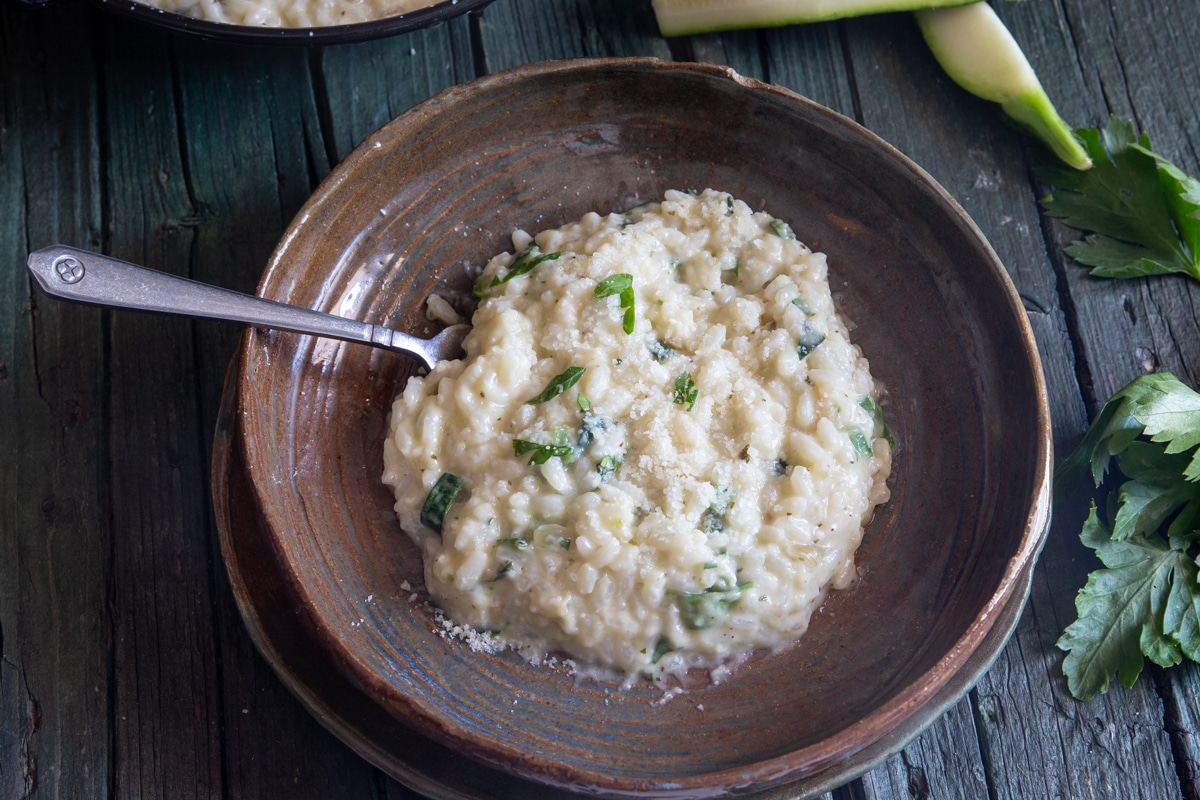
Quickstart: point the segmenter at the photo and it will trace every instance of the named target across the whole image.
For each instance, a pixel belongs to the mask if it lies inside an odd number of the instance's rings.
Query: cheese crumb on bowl
[[[855,579],[854,554],[876,507],[887,500],[892,449],[867,364],[833,305],[824,255],[810,251],[784,223],[718,190],[666,192],[664,200],[605,215],[593,213],[559,229],[513,235],[514,252],[492,258],[474,288],[479,301],[463,360],[439,363],[426,377],[413,377],[393,405],[384,452],[384,482],[393,489],[401,525],[423,550],[426,588],[451,620],[536,655],[557,652],[630,681],[735,662],[756,649],[780,649],[799,639],[828,590],[848,587]]]

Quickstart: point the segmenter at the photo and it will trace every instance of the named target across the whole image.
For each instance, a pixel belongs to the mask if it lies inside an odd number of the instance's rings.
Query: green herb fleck
[[[855,429],[848,432],[848,436],[853,447],[856,458],[870,458],[873,454],[873,449],[866,435],[861,430]]]
[[[701,514],[699,526],[701,530],[707,533],[724,531],[728,510],[733,500],[734,494],[732,487],[718,487],[712,501],[707,509]]]
[[[598,283],[594,291],[594,298],[603,299],[618,294],[620,307],[624,309],[623,328],[626,334],[632,334],[634,329],[635,313],[634,309],[635,297],[632,284],[633,276],[628,273],[617,273],[606,278]]]
[[[429,492],[423,504],[420,514],[421,523],[440,534],[442,532],[445,513],[458,494],[464,482],[464,478],[448,473],[442,473]]]
[[[577,440],[578,447],[581,451],[587,449],[594,440],[596,433],[606,432],[614,423],[612,419],[587,412],[584,417]]]
[[[554,457],[562,458],[571,456],[575,450],[568,444],[545,444],[514,438],[513,442],[514,456],[521,456],[527,453],[532,453],[529,464],[534,465],[544,464]]]
[[[730,607],[742,597],[745,591],[752,587],[752,583],[743,583],[732,589],[710,589],[701,593],[671,592],[675,604],[679,612],[682,624],[688,629],[697,630],[709,628],[721,623],[728,615]]]
[[[698,396],[698,390],[694,383],[690,372],[685,371],[676,378],[674,385],[674,389],[673,400],[675,404],[687,405],[689,411],[693,409]]]
[[[770,226],[773,232],[782,239],[787,240],[795,240],[796,236],[788,224],[781,220],[775,219],[771,221]]]
[[[860,402],[860,406],[870,414],[873,420],[875,429],[874,434],[885,439],[893,448],[895,444],[893,435],[883,418],[882,413],[874,399],[870,395],[866,395]]]
[[[499,568],[496,575],[488,582],[494,582],[498,581],[513,571],[514,565],[512,561],[504,561],[502,565]]]
[[[577,404],[580,410],[585,413],[590,412],[592,408],[589,398],[587,398],[582,392],[577,394]]]
[[[497,546],[504,547],[510,547],[522,551],[527,551],[532,550],[532,546],[526,539],[519,537],[503,537],[496,540]]]
[[[564,537],[559,539],[559,546],[564,549],[570,549],[572,542],[571,538]]]
[[[667,361],[675,354],[675,351],[659,339],[652,339],[648,344],[648,348],[653,358],[660,363]]]
[[[527,405],[534,405],[546,402],[556,397],[577,383],[586,370],[582,367],[572,366],[553,378],[540,394],[526,402]]]
[[[734,214],[734,198],[730,195],[725,195],[726,211],[726,215],[729,216]]]
[[[664,636],[660,636],[651,655],[651,663],[656,664],[660,661],[662,657],[678,648],[674,647],[668,638]]]
[[[798,308],[807,316],[811,316],[815,313],[807,301],[801,297],[797,297],[792,300],[792,304]]]
[[[825,341],[826,336],[810,323],[807,320],[802,327],[798,343],[798,355],[801,361],[814,351],[819,345]]]
[[[494,276],[489,280],[485,277],[477,281],[473,289],[473,293],[478,299],[486,296],[490,289],[506,283],[515,278],[528,273],[544,261],[555,260],[561,257],[561,252],[543,254],[535,243],[530,245],[518,254],[503,276]]]
[[[601,481],[607,480],[610,476],[614,474],[622,462],[612,455],[605,455],[599,461],[597,467]]]

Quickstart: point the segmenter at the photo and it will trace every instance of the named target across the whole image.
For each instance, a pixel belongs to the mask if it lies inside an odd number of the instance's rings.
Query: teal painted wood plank
[[[988,797],[988,779],[976,742],[977,738],[970,700],[965,698],[949,709],[940,721],[903,750],[901,754],[865,776],[854,795],[865,800],[882,800],[886,798],[936,798],[940,800],[972,800]]]
[[[192,278],[252,293],[271,252],[321,172],[328,170],[310,69],[309,52],[224,46],[183,39],[173,44],[181,127],[185,132],[184,175],[190,202],[197,210],[191,222],[195,238],[189,263]],[[321,798],[371,796],[379,773],[325,730],[284,687],[255,651],[236,607],[221,560],[215,527],[210,516],[202,529],[213,562],[215,667],[219,670],[224,793],[233,797]],[[195,389],[200,413],[200,442],[207,448],[215,425],[224,376],[241,334],[241,326],[202,322],[192,327],[196,357]]]
[[[527,62],[551,59],[586,57],[647,56],[670,59],[670,51],[666,41],[659,36],[649,0],[502,0],[486,7],[479,16],[485,71],[493,72]]]
[[[1110,112],[1131,120],[1151,135],[1155,147],[1192,176],[1200,175],[1200,121],[1195,112],[1200,96],[1200,19],[1189,6],[1134,0],[1116,6],[1066,0],[1025,9],[1002,8],[1000,12],[1021,42],[1028,43],[1032,60],[1065,115],[1077,125],[1103,124]],[[1124,282],[1096,279],[1061,254],[1061,246],[1080,235],[1055,221],[1047,226],[1050,242],[1061,262],[1061,276],[1071,304],[1071,336],[1077,344],[1084,393],[1091,415],[1116,390],[1143,372],[1167,369],[1195,387],[1200,381],[1200,342],[1195,311],[1200,300],[1200,284],[1177,275]],[[1171,742],[1168,764],[1179,787],[1170,796],[1200,797],[1200,781],[1195,766],[1200,760],[1194,735],[1195,698],[1200,692],[1200,674],[1193,668],[1145,675],[1132,691],[1116,686],[1107,696],[1082,704],[1063,694],[1061,712],[1081,720],[1083,741],[1126,742],[1140,750],[1161,749],[1164,734]],[[1083,771],[1087,787],[1104,786],[1130,765],[1108,758],[1095,760]],[[1083,572],[1101,566],[1089,552],[1078,559]],[[1162,708],[1137,700],[1155,691],[1162,699]],[[1076,536],[1080,526],[1077,518],[1064,535]],[[1069,608],[1060,624],[1068,624],[1075,616]],[[1064,587],[1073,589],[1083,585],[1080,579]]]
[[[767,49],[767,79],[785,86],[833,110],[857,121],[860,117],[855,103],[854,86],[847,68],[842,28],[844,23],[834,22],[811,25],[791,26],[764,32]]]
[[[107,569],[108,533],[105,527],[105,413],[102,315],[93,309],[54,303],[36,295],[23,266],[28,249],[61,240],[87,245],[97,236],[100,189],[94,156],[98,151],[97,96],[92,67],[95,56],[87,25],[91,16],[53,10],[39,17],[0,8],[0,797],[101,797],[107,791],[109,763]],[[26,67],[30,62],[45,66],[35,71]]]
[[[475,76],[468,17],[461,15],[440,26],[383,40],[327,48],[319,58],[319,73],[323,83],[322,101],[327,103],[332,161],[340,160],[368,135],[413,106],[450,86],[467,81]]]
[[[113,312],[109,327],[111,494],[109,499],[113,540],[113,638],[115,782],[124,794],[215,799],[222,796],[221,700],[213,619],[213,553],[207,529],[206,461],[196,390],[195,344],[189,322],[176,318]],[[169,36],[111,20],[104,27],[103,47],[108,54],[103,83],[108,150],[105,154],[107,249],[116,257],[176,274],[189,274],[198,209],[188,191]]]
[[[903,15],[846,22],[862,122],[912,157],[943,184],[977,222],[1009,270],[1020,295],[1037,342],[1047,380],[1056,442],[1072,442],[1085,422],[1074,354],[1066,334],[1069,313],[1060,300],[1053,256],[1043,238],[1036,191],[1029,178],[1028,141],[1005,123],[996,108],[966,94],[944,76],[928,54],[911,20]],[[1088,763],[1095,727],[1081,716],[1059,714],[1064,686],[1053,674],[1063,655],[1053,646],[1062,629],[1061,619],[1072,607],[1075,587],[1086,571],[1066,513],[1059,513],[1036,574],[1027,618],[996,664],[978,683],[976,701],[983,755],[994,797],[1083,796],[1093,784],[1074,765]],[[1115,796],[1143,796],[1173,782],[1170,747],[1164,736],[1155,739],[1113,742],[1123,769],[1103,773]],[[1114,726],[1129,713],[1151,718],[1162,711],[1153,692],[1144,692],[1117,708],[1098,710],[1097,716]]]

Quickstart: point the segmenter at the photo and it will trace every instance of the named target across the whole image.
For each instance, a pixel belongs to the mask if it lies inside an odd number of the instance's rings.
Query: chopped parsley
[[[484,298],[492,288],[506,283],[515,278],[527,274],[544,261],[555,260],[561,257],[561,251],[543,255],[536,244],[531,244],[517,255],[503,276],[497,275],[489,280],[484,276],[473,286],[473,294],[478,298]]]
[[[848,437],[853,447],[856,458],[870,458],[873,454],[873,449],[866,435],[861,430],[855,429],[848,432]]]
[[[540,394],[526,402],[527,405],[534,405],[546,402],[556,397],[577,383],[586,370],[582,367],[572,366],[553,378]]]
[[[594,291],[594,297],[599,300],[616,295],[619,299],[619,306],[624,309],[623,328],[626,334],[633,334],[635,318],[635,295],[633,289],[633,276],[628,273],[617,273],[606,278],[598,283]]]
[[[660,636],[651,655],[651,663],[656,664],[668,653],[678,649],[672,644],[668,638],[664,636]]]
[[[745,591],[752,587],[753,583],[744,583],[730,589],[711,588],[703,592],[693,593],[676,591],[670,593],[679,612],[682,624],[688,629],[697,630],[709,628],[719,624],[727,617],[730,607],[742,597]]]
[[[689,411],[693,409],[698,397],[698,390],[694,383],[690,372],[685,371],[676,378],[674,385],[673,402],[680,405],[687,405]]]
[[[568,444],[545,444],[514,438],[513,443],[514,455],[519,457],[527,453],[532,453],[528,464],[533,465],[539,465],[544,464],[554,457],[562,458],[569,457],[575,453],[572,446]]]
[[[882,413],[874,399],[870,395],[866,395],[860,402],[860,406],[870,414],[874,422],[875,431],[875,435],[883,438],[894,447],[895,443],[893,435],[883,418]]]
[[[458,494],[464,482],[464,478],[448,473],[442,473],[429,492],[425,500],[420,513],[420,522],[440,534],[443,528],[444,517],[448,509]]]
[[[647,346],[653,358],[660,363],[665,362],[675,355],[675,351],[659,339],[651,339]]]
[[[514,565],[512,561],[505,560],[499,568],[496,575],[488,582],[494,582],[498,581],[513,571]]]
[[[805,321],[798,341],[797,350],[799,358],[803,360],[825,341],[825,335],[809,322]]]
[[[791,301],[797,308],[807,316],[811,316],[815,313],[807,301],[803,298],[798,296]]]
[[[526,539],[519,537],[503,537],[496,540],[497,546],[504,547],[509,547],[521,551],[527,551],[532,550],[532,546]]]
[[[771,221],[770,226],[773,232],[782,239],[787,240],[795,240],[796,236],[788,224],[781,220],[775,219]]]
[[[702,531],[708,533],[724,531],[726,523],[726,517],[734,496],[733,488],[729,487],[717,488],[713,499],[708,508],[701,514],[699,526]]]
[[[589,412],[585,414],[577,440],[577,444],[580,450],[586,450],[594,440],[596,434],[607,431],[614,423],[612,419],[594,414]]]
[[[598,461],[597,469],[602,482],[606,480],[615,473],[620,466],[622,462],[612,455],[605,455]]]

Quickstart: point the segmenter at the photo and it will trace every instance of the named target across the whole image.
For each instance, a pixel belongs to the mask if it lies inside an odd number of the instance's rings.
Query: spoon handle
[[[268,300],[142,267],[95,253],[60,245],[54,245],[31,253],[27,262],[28,268],[45,292],[56,298],[88,304],[228,321],[374,345],[418,355],[430,367],[433,363],[424,341],[383,327]]]

